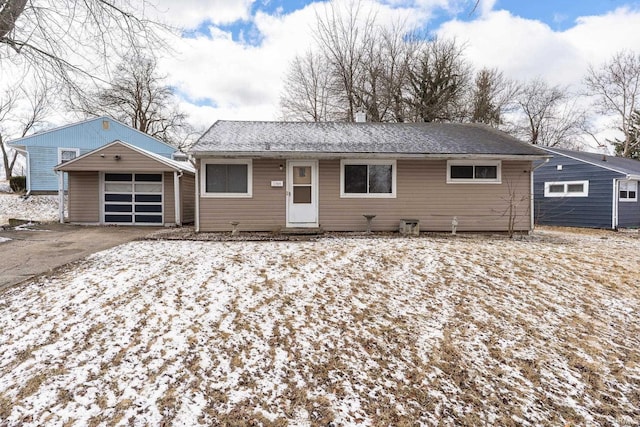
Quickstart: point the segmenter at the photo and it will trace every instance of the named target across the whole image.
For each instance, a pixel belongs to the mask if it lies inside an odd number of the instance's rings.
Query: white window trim
[[[70,148],[58,147],[58,164],[61,164],[62,162],[62,152],[64,151],[68,151],[75,152],[76,156],[76,158],[79,157],[80,153],[80,149],[78,148]],[[72,160],[71,158],[70,160],[66,160],[68,161]]]
[[[565,197],[588,197],[589,193],[589,180],[583,180],[581,181],[567,181],[545,182],[544,185],[544,197],[556,197],[560,198]],[[568,186],[575,184],[583,184],[583,191],[579,193],[568,192]],[[549,192],[549,187],[556,185],[563,185],[565,190],[561,193],[553,193]]]
[[[618,192],[618,200],[621,202],[637,202],[638,198],[638,188],[639,186],[638,181],[632,180],[621,180],[619,181]],[[620,197],[620,191],[622,191],[621,187],[624,182],[626,184],[635,183],[635,190],[631,190],[636,192],[636,197],[634,198],[624,198]],[[626,190],[624,191],[628,191],[630,190]]]
[[[447,160],[447,169],[446,184],[501,184],[501,160]],[[496,166],[496,178],[487,179],[475,178],[466,179],[456,178],[451,178],[451,166]]]
[[[340,198],[396,198],[397,180],[397,160],[368,159],[342,159],[340,163]],[[392,180],[391,193],[345,193],[344,172],[344,165],[388,165],[392,166]]]
[[[215,160],[202,160],[200,169],[201,169],[200,177],[201,191],[201,197],[212,198],[252,198],[252,159],[217,159]],[[210,164],[247,164],[247,193],[220,193],[206,192],[206,166]]]

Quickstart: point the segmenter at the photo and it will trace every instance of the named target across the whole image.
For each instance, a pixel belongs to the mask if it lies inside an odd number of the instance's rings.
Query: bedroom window
[[[252,160],[222,160],[220,161],[203,161],[202,166],[203,171],[201,184],[203,196],[214,197],[252,197]]]
[[[625,202],[633,202],[637,201],[638,181],[619,181],[619,200]]]
[[[58,151],[58,163],[60,164],[74,159],[79,156],[79,148],[59,148]]]
[[[475,184],[484,183],[501,183],[501,161],[447,161],[447,183],[471,183]]]
[[[588,197],[589,181],[566,181],[562,182],[544,182],[544,197]]]
[[[341,160],[341,197],[348,198],[396,198],[396,160]]]

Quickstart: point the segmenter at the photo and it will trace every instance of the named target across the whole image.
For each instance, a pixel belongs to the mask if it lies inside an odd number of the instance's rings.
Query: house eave
[[[550,155],[545,155],[525,154],[521,155],[515,154],[503,154],[495,153],[491,154],[455,153],[382,153],[360,152],[313,152],[249,151],[236,152],[214,151],[199,151],[190,153],[196,159],[200,159],[213,157],[220,158],[249,158],[290,159],[322,159],[329,160],[349,158],[354,159],[426,159],[441,160],[460,159],[464,160],[475,159],[523,160],[524,161],[542,160],[553,157]]]

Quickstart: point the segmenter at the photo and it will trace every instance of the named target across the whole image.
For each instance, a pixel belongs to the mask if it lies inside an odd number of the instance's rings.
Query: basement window
[[[452,160],[447,162],[447,183],[453,184],[458,183],[470,183],[474,184],[485,183],[501,183],[501,163],[499,160],[493,161],[464,161]]]
[[[619,181],[619,200],[623,202],[636,202],[637,200],[638,181]]]
[[[566,181],[562,182],[545,182],[544,193],[544,197],[588,197],[589,181]]]

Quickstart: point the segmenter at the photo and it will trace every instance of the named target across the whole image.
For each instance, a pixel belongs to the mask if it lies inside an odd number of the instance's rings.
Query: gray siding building
[[[540,165],[534,172],[534,216],[537,224],[549,225],[612,229],[640,227],[640,204],[638,200],[638,182],[640,178],[640,161],[593,153],[551,148],[545,148],[553,157],[549,162]]]

